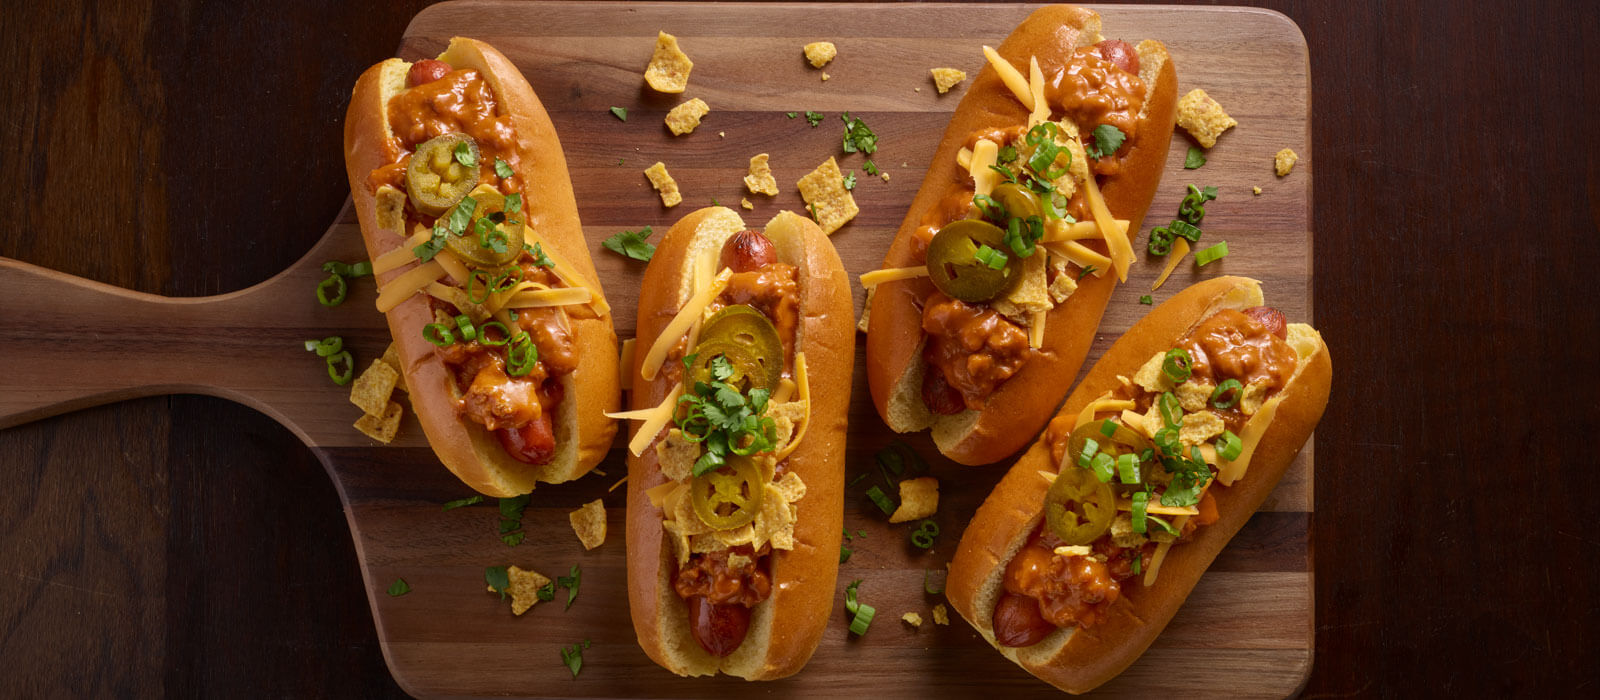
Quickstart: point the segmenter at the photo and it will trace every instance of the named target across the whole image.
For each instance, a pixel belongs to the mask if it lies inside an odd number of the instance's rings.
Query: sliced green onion
[[[1183,414],[1181,406],[1176,396],[1170,392],[1164,392],[1158,399],[1158,405],[1165,427],[1176,427],[1180,425]]]
[[[1196,253],[1196,262],[1198,266],[1203,266],[1227,256],[1229,252],[1225,241],[1204,249]]]
[[[1202,230],[1189,222],[1180,220],[1174,220],[1169,227],[1171,233],[1175,236],[1183,238],[1193,243],[1198,242],[1202,234]]]
[[[1210,396],[1210,402],[1214,407],[1224,409],[1232,407],[1238,400],[1243,388],[1242,384],[1236,379],[1228,379],[1219,384]],[[1227,394],[1227,400],[1222,399]]]
[[[1140,483],[1138,470],[1139,460],[1136,455],[1130,453],[1121,455],[1116,458],[1116,464],[1119,477],[1122,484],[1135,484]]]
[[[326,358],[328,374],[335,384],[342,386],[349,384],[353,377],[354,364],[352,355],[347,351],[342,351]],[[342,363],[344,369],[339,369]]]
[[[423,329],[423,336],[426,341],[439,347],[448,347],[456,342],[455,336],[452,330],[446,325],[439,323],[432,323],[426,325]]]
[[[332,274],[316,287],[316,296],[320,304],[327,307],[337,306],[345,300],[348,291],[348,287],[343,277],[337,274]]]
[[[1165,356],[1162,367],[1163,373],[1171,380],[1177,384],[1187,380],[1191,375],[1192,360],[1187,351],[1181,348],[1175,348],[1168,351]]]
[[[924,591],[929,595],[939,595],[943,593],[946,587],[942,585],[935,589],[930,580],[930,575],[934,572],[931,570],[925,570],[924,579]]]
[[[852,549],[845,547],[841,545],[839,561],[840,564],[846,563],[850,558],[853,553]]]
[[[1114,436],[1118,426],[1112,419],[1106,419],[1099,428],[1099,432],[1103,435],[1109,438]]]
[[[509,342],[510,332],[504,324],[498,321],[492,321],[484,324],[478,330],[479,342],[486,346],[497,347],[504,346]],[[497,329],[499,332],[499,338],[491,338],[488,331],[492,329]]]
[[[519,267],[514,267],[509,268],[494,278],[489,285],[490,291],[496,294],[502,294],[509,291],[522,281],[524,276],[524,271]]]
[[[875,616],[876,611],[874,607],[863,603],[858,605],[858,608],[852,621],[849,628],[850,632],[859,636],[864,635]]]
[[[986,245],[981,245],[973,256],[975,260],[987,266],[992,269],[997,270],[1004,268],[1008,261],[1007,255]]]
[[[1147,511],[1149,492],[1141,491],[1133,494],[1132,498],[1131,517],[1133,533],[1145,534],[1147,530]]]
[[[1113,477],[1114,471],[1115,460],[1109,453],[1101,452],[1094,457],[1091,461],[1091,468],[1098,480],[1103,483],[1109,483]]]
[[[1168,227],[1156,227],[1151,230],[1150,239],[1147,248],[1149,254],[1155,256],[1164,256],[1170,253],[1174,236]]]
[[[1092,439],[1086,439],[1077,460],[1078,466],[1086,469],[1091,467],[1091,460],[1099,452],[1099,445],[1097,441]]]
[[[923,531],[919,530],[913,532],[910,536],[911,542],[920,549],[930,549],[933,545],[933,536]]]
[[[893,503],[878,486],[873,486],[867,490],[866,495],[886,516],[894,513],[895,507]]]
[[[1225,460],[1231,461],[1238,458],[1242,451],[1242,441],[1237,435],[1230,431],[1225,430],[1217,440],[1216,444],[1218,451],[1218,456]]]
[[[471,342],[475,340],[477,336],[477,332],[470,318],[466,314],[455,316],[455,321],[459,330],[460,336],[464,342]]]
[[[517,377],[524,376],[531,372],[538,360],[538,350],[526,333],[522,332],[513,339],[508,353],[507,372],[509,376]]]

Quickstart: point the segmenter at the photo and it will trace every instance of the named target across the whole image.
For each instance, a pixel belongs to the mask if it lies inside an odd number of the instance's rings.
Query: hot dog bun
[[[951,416],[935,415],[925,405],[920,391],[928,364],[923,360],[922,301],[936,290],[926,277],[880,284],[873,296],[866,347],[869,384],[875,406],[885,422],[898,433],[929,429],[941,453],[968,466],[993,462],[1013,454],[1041,429],[1081,366],[1115,284],[1112,273],[1082,278],[1075,292],[1048,312],[1041,349],[1017,373],[998,387],[982,411],[967,410]],[[884,269],[920,265],[914,254],[915,229],[957,188],[970,187],[971,179],[956,159],[969,135],[980,129],[1026,124],[1029,114],[991,66],[984,67],[952,116],[922,186],[884,260]],[[1135,237],[1160,180],[1172,132],[1176,107],[1176,72],[1162,43],[1147,39],[1136,47],[1147,94],[1138,131],[1119,173],[1100,187],[1107,206],[1116,218],[1129,220],[1128,237]],[[1055,4],[1033,11],[998,48],[998,53],[1025,72],[1031,57],[1037,57],[1046,76],[1061,66],[1074,49],[1100,41],[1100,16],[1083,8]],[[1090,244],[1103,254],[1103,241]]]
[[[1038,440],[1014,465],[981,506],[965,532],[950,570],[946,592],[954,608],[1003,654],[1034,675],[1067,692],[1083,693],[1111,679],[1138,658],[1168,623],[1218,553],[1265,501],[1319,421],[1330,393],[1331,365],[1328,350],[1317,332],[1304,324],[1289,324],[1288,341],[1300,357],[1295,373],[1280,394],[1282,401],[1251,457],[1247,474],[1232,486],[1210,490],[1217,500],[1219,519],[1169,551],[1154,586],[1128,585],[1103,620],[1087,631],[1063,627],[1031,647],[1013,648],[996,645],[992,621],[1006,566],[1040,523],[1044,496],[1050,486],[1038,473],[1056,471],[1045,439]],[[1263,304],[1259,283],[1242,277],[1222,277],[1195,284],[1161,305],[1136,324],[1101,358],[1064,404],[1059,415],[1075,415],[1091,402],[1119,385],[1118,375],[1130,376],[1152,355],[1169,349],[1195,325],[1221,308],[1242,309]]]
[[[777,249],[778,261],[797,266],[800,311],[795,350],[805,353],[809,369],[811,424],[798,448],[788,457],[788,470],[803,478],[807,493],[798,503],[794,550],[774,550],[771,556],[772,596],[753,608],[748,633],[741,647],[722,660],[707,654],[691,636],[685,602],[674,592],[670,578],[676,570],[673,546],[663,527],[663,511],[651,503],[645,491],[667,482],[653,448],[629,460],[627,531],[629,598],[632,619],[640,645],[652,660],[679,675],[696,676],[720,672],[752,680],[777,679],[797,672],[811,656],[825,628],[832,604],[841,536],[845,432],[854,359],[852,306],[847,278],[837,253],[814,221],[783,211],[763,231]],[[641,377],[645,352],[690,297],[695,261],[705,254],[715,258],[728,237],[747,228],[736,212],[713,206],[693,212],[673,226],[659,244],[642,282],[631,401],[633,409],[657,407],[673,390],[677,381],[663,372],[650,381]]]
[[[456,68],[477,69],[494,91],[500,115],[508,115],[516,135],[515,150],[521,161],[517,174],[529,194],[524,210],[527,225],[541,236],[552,253],[572,265],[596,299],[599,311],[569,314],[567,320],[579,357],[578,370],[563,377],[564,398],[557,407],[554,423],[556,454],[544,465],[529,465],[510,456],[492,433],[457,416],[459,394],[451,371],[421,334],[424,326],[435,321],[427,297],[418,293],[385,314],[401,360],[412,406],[438,458],[465,483],[487,496],[508,497],[530,492],[538,482],[558,483],[577,478],[595,466],[609,450],[616,426],[604,413],[615,409],[619,400],[616,334],[582,232],[564,155],[549,117],[522,74],[505,56],[484,42],[457,37],[438,58]],[[374,259],[402,245],[410,231],[385,230],[380,224],[377,199],[367,179],[374,169],[392,162],[399,145],[390,128],[386,106],[391,98],[406,88],[410,63],[390,58],[366,70],[357,81],[345,123],[345,154],[353,201],[369,256]],[[377,276],[379,288],[416,266],[415,262]]]

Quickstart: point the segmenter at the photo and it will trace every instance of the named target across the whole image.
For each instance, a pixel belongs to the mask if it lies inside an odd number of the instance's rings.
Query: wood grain
[[[0,397],[0,427],[106,401],[176,391],[214,394],[243,402],[288,425],[327,465],[344,502],[387,660],[401,686],[418,695],[489,693],[670,696],[739,691],[742,681],[674,679],[648,663],[633,643],[625,615],[620,535],[598,552],[582,553],[566,525],[565,511],[599,495],[624,471],[619,452],[603,466],[612,476],[540,491],[525,521],[533,537],[515,550],[498,543],[491,506],[442,513],[436,504],[467,492],[441,469],[410,421],[396,446],[379,449],[347,427],[358,413],[299,344],[307,337],[342,334],[365,365],[386,343],[369,282],[356,282],[350,303],[325,310],[311,297],[322,259],[358,257],[359,235],[347,207],[319,245],[282,275],[224,297],[179,301],[72,283],[58,275],[6,261],[0,279],[46,305],[0,301],[0,315],[24,321],[12,347],[54,346],[52,356],[25,364]],[[504,34],[480,35],[516,59],[550,110],[563,137],[591,243],[623,228],[664,227],[696,205],[737,202],[748,155],[771,152],[783,195],[758,201],[748,220],[760,222],[781,208],[801,209],[792,182],[838,149],[838,113],[847,108],[877,129],[887,183],[862,176],[856,194],[864,213],[833,238],[853,275],[875,268],[959,95],[935,96],[925,69],[950,64],[977,72],[979,44],[997,42],[1027,11],[1022,7],[858,6],[821,15],[807,6],[650,6],[470,3],[435,7],[413,21],[399,54],[411,58],[434,54],[452,36],[493,20]],[[1228,240],[1235,255],[1198,273],[1182,267],[1163,297],[1187,281],[1225,272],[1262,278],[1271,301],[1297,319],[1310,317],[1310,171],[1306,48],[1295,26],[1268,12],[1106,8],[1107,35],[1166,39],[1179,68],[1180,86],[1203,85],[1252,128],[1225,136],[1202,175],[1225,194],[1208,208],[1207,240]],[[865,578],[861,594],[884,614],[865,639],[847,639],[841,613],[808,672],[771,688],[782,694],[856,692],[920,694],[927,687],[1040,694],[1050,690],[990,651],[963,625],[912,630],[893,619],[938,601],[921,593],[924,570],[940,570],[966,521],[998,474],[933,460],[946,492],[939,519],[949,533],[932,552],[922,553],[864,508],[863,483],[847,495],[847,527],[866,531],[841,579]],[[1106,690],[1125,694],[1192,687],[1164,672],[1163,654],[1224,646],[1231,663],[1215,678],[1232,693],[1285,694],[1309,671],[1311,589],[1309,571],[1310,449],[1258,517],[1220,560],[1149,656]],[[697,63],[689,95],[707,98],[714,111],[697,133],[673,139],[659,123],[671,103],[640,91],[638,77],[657,27],[676,32]],[[483,566],[508,562],[558,575],[575,562],[584,569],[583,596],[569,612],[548,604],[517,620],[481,588]],[[593,247],[624,338],[632,334],[638,266]],[[872,411],[859,375],[850,436],[852,473],[865,470],[876,450],[891,441]],[[1115,298],[1091,359],[1144,312],[1134,299],[1147,290],[1158,265],[1145,262]],[[685,190],[687,205],[664,211],[638,171],[657,158],[667,162]],[[1150,225],[1173,213],[1186,182],[1181,145],[1172,152]],[[826,83],[799,59],[798,45],[824,35],[841,48]],[[558,648],[592,638],[583,675],[572,681],[558,662]],[[1270,154],[1287,143],[1303,155],[1296,176],[1280,181],[1270,176]],[[818,129],[783,113],[811,109],[828,115]],[[416,592],[393,600],[381,591],[402,576]],[[621,491],[608,497],[614,530],[620,532]],[[611,105],[630,108],[626,124],[606,113]],[[876,675],[919,680],[883,688]],[[909,440],[925,455],[935,454],[923,435]],[[184,347],[196,342],[215,352],[197,358]]]

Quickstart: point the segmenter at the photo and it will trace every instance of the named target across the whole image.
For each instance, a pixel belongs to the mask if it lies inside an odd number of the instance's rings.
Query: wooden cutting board
[[[389,341],[370,280],[357,280],[345,305],[324,309],[312,296],[325,260],[363,258],[359,229],[348,205],[320,242],[289,270],[255,287],[214,298],[176,299],[133,293],[0,258],[0,314],[9,329],[0,341],[10,371],[0,381],[0,428],[108,401],[155,394],[200,392],[246,403],[281,421],[319,454],[345,504],[384,653],[397,681],[413,695],[727,696],[761,692],[793,696],[1055,695],[1055,691],[994,653],[958,616],[950,626],[934,626],[924,572],[940,581],[963,527],[1007,465],[968,469],[941,459],[923,434],[906,438],[941,480],[940,537],[930,552],[909,545],[907,525],[891,527],[862,494],[878,477],[872,455],[895,439],[872,410],[859,355],[849,435],[848,477],[870,474],[844,495],[853,556],[841,569],[838,588],[861,578],[860,598],[880,611],[866,636],[850,637],[841,603],[807,670],[790,679],[754,687],[734,678],[680,679],[654,666],[636,645],[626,606],[622,489],[607,490],[626,473],[621,442],[596,474],[571,484],[538,489],[523,521],[529,538],[514,548],[500,542],[494,502],[445,512],[439,504],[472,494],[440,466],[410,416],[393,446],[379,446],[350,428],[359,413],[301,342],[341,334],[364,369]],[[782,209],[801,210],[794,182],[831,155],[858,178],[859,217],[832,237],[852,277],[877,267],[965,85],[940,97],[928,77],[930,67],[958,67],[973,75],[982,67],[981,44],[997,44],[1030,9],[1019,5],[905,5],[510,3],[470,0],[428,8],[410,24],[397,54],[410,60],[435,55],[454,34],[486,39],[515,60],[544,102],[561,134],[593,255],[616,316],[618,337],[632,337],[641,265],[602,250],[600,240],[623,229],[664,228],[701,205],[738,205],[749,156],[768,152],[783,194],[756,197],[746,220],[758,226]],[[1239,120],[1197,172],[1182,169],[1188,138],[1177,135],[1144,232],[1174,216],[1186,183],[1219,186],[1222,197],[1207,206],[1204,243],[1227,241],[1232,255],[1201,270],[1187,260],[1155,297],[1158,302],[1195,280],[1226,273],[1259,278],[1271,302],[1295,320],[1311,320],[1311,174],[1308,58],[1301,30],[1279,13],[1243,8],[1101,7],[1107,37],[1165,40],[1177,66],[1181,92],[1202,86]],[[1226,549],[1149,652],[1102,693],[1283,696],[1299,689],[1312,660],[1312,450],[1309,444],[1265,506]],[[686,98],[702,97],[713,110],[692,136],[671,137],[661,118],[680,98],[649,92],[640,79],[658,29],[675,34],[696,63]],[[565,593],[519,618],[484,588],[483,568],[511,563],[555,576],[581,567],[581,593],[564,611]],[[1149,308],[1138,303],[1159,270],[1160,260],[1139,263],[1113,298],[1089,363]],[[840,113],[847,110],[877,131],[884,181],[861,172],[862,156],[842,154]],[[612,535],[604,547],[585,553],[568,525],[567,511],[604,496]],[[664,210],[640,171],[659,159],[683,187],[685,204]],[[821,72],[803,62],[802,44],[833,40],[840,56]],[[1302,155],[1292,177],[1275,178],[1271,156],[1285,146]],[[590,640],[578,678],[561,663],[560,647]],[[399,577],[414,590],[399,598],[384,592]],[[823,112],[816,128],[786,112]],[[897,619],[916,611],[927,621],[917,630]],[[628,108],[626,123],[611,115],[610,107]]]

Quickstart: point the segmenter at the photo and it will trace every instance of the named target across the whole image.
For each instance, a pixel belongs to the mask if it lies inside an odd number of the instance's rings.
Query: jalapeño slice
[[[718,530],[735,529],[753,521],[761,509],[764,488],[762,471],[752,459],[737,455],[729,455],[725,464],[717,469],[692,478],[690,485],[692,504],[698,516],[709,526]]]
[[[405,183],[410,200],[418,212],[431,216],[437,216],[456,204],[477,185],[480,170],[474,165],[465,165],[456,159],[456,150],[463,149],[470,154],[467,159],[476,164],[480,149],[472,137],[463,133],[450,133],[433,138],[418,146],[408,164]]]
[[[1048,527],[1067,546],[1089,545],[1108,530],[1116,512],[1116,499],[1109,485],[1099,481],[1091,471],[1067,463],[1061,471],[1045,496],[1045,514]]]
[[[475,208],[465,216],[466,224],[463,229],[446,236],[446,245],[468,263],[476,267],[498,268],[510,264],[522,254],[524,242],[521,225],[508,225],[505,210],[505,197],[492,187],[482,186],[473,190],[470,196],[456,203],[440,220],[453,222],[464,217],[456,212],[470,202]]]
[[[982,245],[998,251],[1009,251],[1010,247],[1004,244],[1005,233],[1001,228],[982,220],[964,219],[947,224],[932,238],[927,253],[927,266],[931,280],[938,289],[951,298],[966,302],[982,302],[991,300],[1009,291],[1021,277],[1020,259],[1009,254],[1004,265],[999,270],[977,259],[978,250]]]

